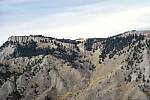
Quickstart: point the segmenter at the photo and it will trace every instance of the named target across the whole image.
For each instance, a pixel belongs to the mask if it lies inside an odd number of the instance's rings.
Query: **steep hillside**
[[[149,100],[150,98],[150,31],[130,31],[112,37],[104,38],[94,38],[73,40],[65,39],[60,39],[49,37],[45,37],[41,35],[19,36],[11,36],[0,48],[0,100]]]

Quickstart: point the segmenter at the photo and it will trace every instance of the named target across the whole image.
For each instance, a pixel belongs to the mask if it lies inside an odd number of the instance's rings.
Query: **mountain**
[[[150,31],[137,31],[133,30],[119,34],[118,35],[106,38],[93,38],[72,40],[68,39],[59,39],[50,37],[46,37],[41,35],[19,36],[11,36],[0,48],[0,100],[150,100]]]

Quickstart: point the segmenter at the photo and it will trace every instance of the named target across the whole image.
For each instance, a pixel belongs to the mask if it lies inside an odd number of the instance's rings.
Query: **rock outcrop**
[[[49,37],[45,37],[40,35],[20,36],[11,36],[0,48],[0,100],[149,100],[150,98],[150,37],[150,31],[130,31],[112,37],[104,38],[94,38],[73,40],[67,39],[60,39]]]

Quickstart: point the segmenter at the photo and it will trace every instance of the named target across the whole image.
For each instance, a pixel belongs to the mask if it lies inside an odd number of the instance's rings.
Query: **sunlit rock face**
[[[60,39],[49,37],[45,37],[41,35],[19,36],[11,36],[0,48],[0,100],[149,100],[150,98],[150,37],[150,31],[137,31],[133,30],[112,37],[104,38],[99,38],[79,39],[75,40],[65,39]]]

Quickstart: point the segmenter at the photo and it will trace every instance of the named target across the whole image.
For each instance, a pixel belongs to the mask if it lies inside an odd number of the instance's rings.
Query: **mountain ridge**
[[[0,48],[0,99],[3,100],[44,100],[110,100],[149,100],[150,96],[150,90],[149,92],[150,84],[150,36],[149,38],[150,32],[148,31],[137,31],[133,30],[107,38],[93,38],[72,40],[68,39],[59,39],[51,37],[45,37],[41,35],[19,36],[11,36]]]

